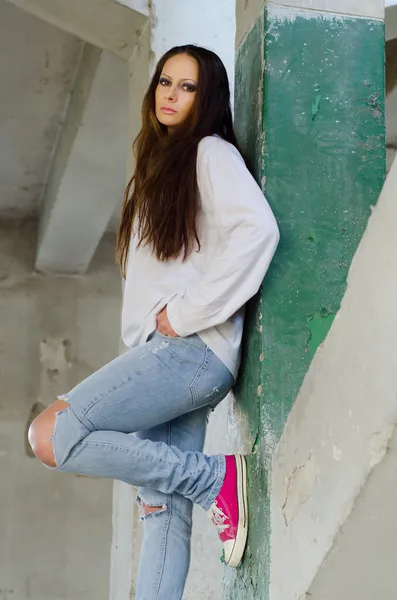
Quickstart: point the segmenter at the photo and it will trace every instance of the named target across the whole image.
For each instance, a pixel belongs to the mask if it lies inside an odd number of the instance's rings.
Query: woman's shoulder
[[[198,161],[200,162],[211,156],[236,156],[242,159],[241,155],[237,148],[231,143],[225,140],[216,134],[211,136],[207,136],[201,139],[198,145]]]

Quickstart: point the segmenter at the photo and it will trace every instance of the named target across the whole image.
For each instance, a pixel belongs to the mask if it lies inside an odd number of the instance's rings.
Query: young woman
[[[202,453],[208,413],[230,392],[238,372],[245,303],[258,291],[278,243],[279,232],[271,209],[240,155],[233,130],[228,79],[225,68],[217,55],[201,47],[188,45],[171,49],[159,62],[142,105],[142,129],[135,142],[135,174],[127,188],[117,243],[118,259],[125,282],[122,322],[123,340],[129,349],[61,397],[34,420],[28,437],[36,455],[48,468],[118,479],[141,488],[139,493],[144,534],[135,600],[181,600],[189,565],[192,504],[197,503],[210,514],[223,544],[226,564],[235,568],[242,561],[247,535],[246,460],[241,456],[207,456]]]

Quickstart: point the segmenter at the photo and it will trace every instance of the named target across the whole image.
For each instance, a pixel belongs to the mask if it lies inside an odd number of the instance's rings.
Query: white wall
[[[151,42],[151,49],[153,53],[153,58],[156,62],[165,52],[175,45],[196,44],[209,48],[218,54],[224,63],[228,72],[232,99],[234,95],[234,55],[236,24],[234,0],[202,0],[198,3],[193,3],[180,0],[179,2],[166,2],[162,0],[153,0],[151,7],[151,23],[152,27]]]
[[[60,600],[65,598],[84,600],[108,600],[111,533],[112,481],[51,472],[28,454],[26,431],[34,404],[40,402],[43,407],[118,354],[120,307],[120,279],[114,263],[114,239],[101,243],[89,274],[85,278],[47,277],[32,273],[36,231],[34,222],[0,222],[0,513],[0,598],[18,600]]]

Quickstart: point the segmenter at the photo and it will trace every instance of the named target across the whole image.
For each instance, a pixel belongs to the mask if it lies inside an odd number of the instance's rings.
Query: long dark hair
[[[226,70],[220,58],[213,51],[194,45],[172,47],[159,61],[143,102],[142,111],[142,128],[134,142],[135,172],[126,189],[117,242],[116,259],[125,278],[133,224],[137,223],[138,245],[150,245],[159,262],[182,256],[184,261],[192,250],[196,241],[200,248],[196,222],[199,200],[196,171],[197,145],[202,138],[216,134],[238,148],[232,121],[229,84]],[[170,135],[166,127],[159,122],[155,113],[155,93],[165,62],[176,54],[186,54],[197,60],[199,70],[198,87],[193,107],[187,119]]]

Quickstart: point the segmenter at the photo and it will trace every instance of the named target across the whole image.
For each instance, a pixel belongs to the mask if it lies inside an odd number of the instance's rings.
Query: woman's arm
[[[210,138],[199,155],[197,172],[199,189],[203,203],[213,215],[222,240],[222,244],[201,280],[188,287],[184,295],[173,298],[168,305],[167,312],[170,324],[176,333],[183,337],[202,330],[221,324],[227,320],[257,292],[267,271],[276,249],[279,239],[279,232],[275,218],[261,190],[249,172],[237,150],[231,145],[218,138]]]

